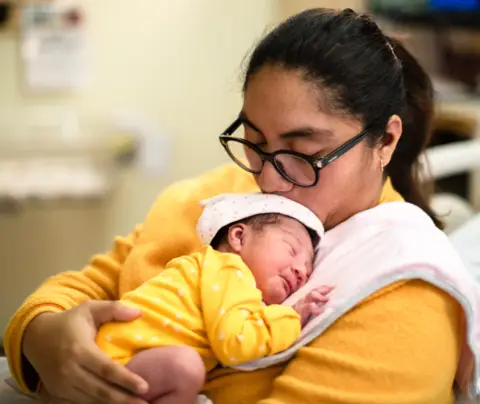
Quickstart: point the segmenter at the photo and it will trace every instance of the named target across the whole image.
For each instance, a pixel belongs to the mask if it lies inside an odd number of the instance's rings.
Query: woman
[[[54,403],[144,403],[132,396],[146,390],[145,383],[101,354],[93,343],[98,324],[114,319],[127,322],[140,314],[110,302],[155,274],[137,269],[128,272],[123,265],[146,243],[161,241],[163,248],[162,255],[154,258],[163,265],[172,258],[189,253],[200,245],[194,233],[202,199],[224,192],[248,192],[257,190],[284,195],[310,208],[330,230],[357,214],[383,203],[405,200],[420,207],[438,224],[416,179],[417,159],[428,143],[432,111],[432,88],[428,77],[412,56],[396,41],[385,36],[371,19],[350,10],[315,9],[306,11],[286,21],[263,39],[252,54],[245,77],[243,109],[238,120],[221,136],[222,143],[240,167],[232,165],[208,173],[198,178],[173,185],[159,197],[143,224],[127,238],[117,238],[113,251],[96,257],[80,272],[61,274],[49,280],[29,298],[13,318],[6,335],[5,342],[13,373],[24,389],[35,389],[39,380],[43,382],[42,397]],[[460,311],[456,301],[432,285],[419,280],[395,282],[370,296],[342,317],[287,364],[243,374],[221,368],[211,374],[206,388],[215,403],[374,403],[437,404],[453,402],[452,388],[462,340]],[[245,167],[237,154],[239,144],[245,152],[250,164]],[[369,269],[359,267],[358,276]]]

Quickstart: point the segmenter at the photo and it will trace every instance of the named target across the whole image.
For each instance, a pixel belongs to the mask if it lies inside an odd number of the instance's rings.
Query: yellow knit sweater
[[[453,402],[452,386],[460,351],[461,337],[461,315],[457,303],[445,293],[421,281],[408,281],[390,285],[368,298],[344,316],[307,347],[303,348],[289,364],[252,372],[240,373],[222,368],[211,372],[206,388],[216,404],[303,404],[445,404]],[[13,317],[5,335],[4,343],[13,375],[25,390],[33,388],[35,377],[22,361],[21,344],[25,328],[34,317],[43,312],[57,312],[72,308],[84,301],[94,299],[115,299],[156,275],[153,270],[122,265],[135,256],[135,246],[159,240],[164,246],[158,257],[158,263],[164,265],[174,257],[189,254],[200,247],[195,230],[195,226],[201,212],[199,201],[223,192],[250,192],[258,190],[252,177],[234,166],[228,165],[206,174],[196,179],[180,182],[168,188],[158,199],[142,225],[126,238],[117,238],[113,249],[106,254],[95,256],[82,271],[63,273],[48,280],[29,298]],[[387,181],[379,203],[402,200]],[[359,272],[369,270],[360,267]]]

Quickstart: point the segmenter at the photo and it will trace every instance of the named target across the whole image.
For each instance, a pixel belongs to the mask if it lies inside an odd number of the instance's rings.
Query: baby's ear
[[[245,224],[241,223],[237,223],[229,227],[228,234],[228,242],[230,247],[233,252],[239,254],[244,244],[245,234],[247,228]]]

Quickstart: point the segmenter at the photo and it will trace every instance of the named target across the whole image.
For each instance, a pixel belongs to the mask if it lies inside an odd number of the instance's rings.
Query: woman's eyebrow
[[[281,138],[286,139],[310,138],[314,138],[318,137],[324,140],[328,140],[335,137],[333,132],[328,129],[323,129],[311,127],[302,127],[284,133],[280,135]]]
[[[255,125],[249,120],[244,111],[242,111],[239,115],[239,120],[244,124],[250,127],[256,131],[257,132],[263,135],[262,131]]]
[[[305,126],[288,131],[279,135],[284,139],[290,139],[307,138],[320,137],[324,140],[328,140],[335,137],[334,133],[330,129],[322,128],[318,128],[310,126]],[[253,129],[257,132],[263,135],[262,131],[248,118],[244,111],[242,111],[239,116],[240,121]]]

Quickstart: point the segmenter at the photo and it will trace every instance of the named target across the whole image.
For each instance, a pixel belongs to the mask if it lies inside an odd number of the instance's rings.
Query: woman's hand
[[[323,312],[325,304],[327,303],[329,299],[328,294],[334,289],[329,286],[322,286],[315,289],[310,292],[302,299],[296,303],[293,307],[296,312],[300,315],[301,319],[302,328],[306,325],[311,318],[320,314]]]
[[[142,400],[134,396],[148,392],[148,385],[143,379],[113,361],[96,346],[95,339],[98,327],[103,323],[110,321],[131,321],[140,316],[140,312],[124,306],[117,302],[91,301],[80,305],[76,308],[60,313],[43,313],[33,320],[26,329],[23,344],[23,351],[28,360],[38,373],[43,385],[40,394],[42,401],[50,403],[65,403],[86,404],[90,403],[119,404],[147,404]]]

